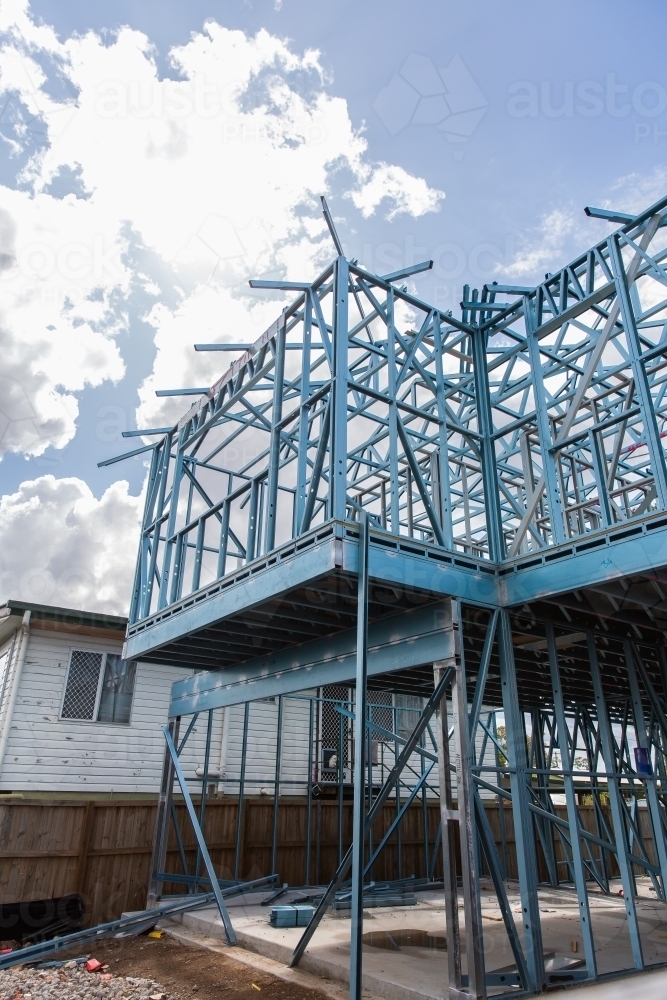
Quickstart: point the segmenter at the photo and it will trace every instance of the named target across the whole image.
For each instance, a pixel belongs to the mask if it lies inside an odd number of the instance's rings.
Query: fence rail
[[[117,919],[123,911],[142,909],[146,901],[157,800],[54,802],[24,801],[0,803],[0,904],[13,903],[80,893],[86,903],[86,925]],[[400,846],[395,832],[374,866],[373,877],[379,879],[426,875],[428,860],[433,855],[439,823],[439,806],[435,800],[427,805],[427,829],[425,838],[423,804],[411,806],[400,825]],[[242,879],[258,878],[268,873],[272,855],[273,799],[264,797],[244,799],[239,873]],[[306,802],[281,799],[278,812],[277,869],[282,880],[294,885],[303,885],[306,868]],[[313,805],[309,866],[311,884],[325,883],[332,877],[338,862],[338,803],[320,799]],[[204,833],[215,868],[221,878],[232,878],[238,803],[233,797],[208,801]],[[509,879],[517,876],[511,809],[505,806],[502,819],[497,803],[488,803],[485,808]],[[194,868],[197,844],[183,805],[175,804],[190,874]],[[388,802],[373,829],[373,842],[377,845],[395,817],[395,802]],[[172,826],[165,871],[182,873],[178,847]],[[344,802],[342,851],[349,845],[353,804]],[[582,826],[595,833],[593,807],[580,806]],[[561,879],[568,880],[562,845],[556,835],[556,855]],[[642,830],[650,854],[653,848],[649,823],[641,816]],[[175,883],[164,885],[167,893],[183,892],[183,886]],[[442,877],[442,863],[439,850],[433,875]],[[543,857],[539,858],[542,879],[548,878]],[[608,855],[609,875],[616,874],[616,865]],[[565,808],[556,811],[565,818]]]

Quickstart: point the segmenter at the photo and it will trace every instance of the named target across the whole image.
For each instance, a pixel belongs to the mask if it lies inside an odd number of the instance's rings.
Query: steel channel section
[[[372,827],[366,828],[365,816],[366,760],[366,749],[370,760],[370,740],[367,736],[367,690],[368,670],[367,653],[368,631],[368,588],[369,584],[368,551],[368,517],[362,513],[359,530],[359,553],[355,693],[355,709],[356,717],[354,747],[354,788],[352,838],[351,946],[350,957],[350,1000],[362,1000],[362,970],[363,900],[366,835],[370,835]]]
[[[170,716],[189,715],[194,712],[240,704],[257,699],[302,691],[304,686],[315,687],[352,681],[356,671],[356,629],[350,629],[321,640],[317,640],[281,651],[220,672],[203,671],[172,685]],[[443,608],[446,602],[439,603],[371,623],[368,632],[368,672],[371,677],[389,671],[430,664],[436,660],[442,647],[444,625]]]
[[[644,969],[644,963],[638,918],[635,901],[636,893],[629,848],[622,796],[618,776],[618,765],[614,748],[614,740],[599,667],[594,632],[587,632],[588,656],[594,693],[599,735],[603,760],[608,773],[607,784],[612,820],[617,863],[620,871],[627,925],[635,969]]]
[[[175,773],[172,757],[167,746],[164,753],[163,766],[156,818],[151,865],[151,872],[146,907],[150,909],[158,905],[162,895],[162,881],[156,876],[165,869],[168,842],[169,822],[173,805],[173,786]],[[181,717],[171,718],[169,725],[170,737],[174,744],[178,744]]]
[[[581,827],[574,788],[573,771],[574,746],[570,749],[569,730],[565,713],[557,651],[553,626],[550,623],[547,627],[547,643],[553,695],[558,747],[560,752],[569,827],[573,874],[579,907],[580,926],[587,972],[590,979],[597,978],[597,969],[594,940],[586,882],[586,871],[584,866],[580,833]]]
[[[544,462],[544,473],[552,534],[555,545],[565,541],[562,507],[558,486],[553,452],[549,449],[552,443],[551,436],[538,337],[537,338],[534,304],[529,298],[524,298],[524,311],[528,349],[533,379],[533,390],[535,395],[536,413],[541,450]]]
[[[279,814],[280,784],[282,755],[283,717],[283,697],[279,695],[278,702],[278,710],[276,743],[274,789],[273,822],[271,860],[271,871],[276,873],[277,867],[278,834]]]
[[[493,420],[490,397],[486,347],[488,336],[485,332],[477,330],[471,338],[474,363],[476,403],[480,432],[482,436],[482,471],[490,560],[499,561],[505,557],[505,547],[502,528],[502,518],[499,501],[495,451],[492,434],[493,430]]]
[[[511,624],[508,613],[501,610],[498,621],[498,640],[503,708],[505,720],[516,850],[519,879],[526,958],[530,990],[535,991],[542,989],[544,982],[544,963],[537,886],[538,881],[533,822],[530,812],[530,775],[528,768],[524,723],[522,714],[519,708]]]
[[[247,758],[247,748],[249,724],[250,702],[246,701],[244,707],[244,715],[242,745],[241,767],[238,792],[235,849],[234,872],[234,877],[237,881],[240,876],[239,872],[241,855],[241,848],[243,828],[243,814],[245,783],[245,777]]]
[[[211,709],[208,713],[204,762],[199,819],[199,824],[202,831],[204,830],[207,796],[208,791],[210,759],[213,719],[213,712]],[[201,857],[201,853],[198,845],[197,850],[194,874],[196,879],[199,875]]]
[[[452,703],[455,716],[457,797],[464,911],[466,929],[468,981],[467,994],[476,1000],[485,996],[482,919],[480,900],[478,847],[471,775],[474,747],[470,732],[470,720],[468,707],[465,660],[461,638],[462,623],[459,609],[453,601],[453,606],[457,611],[458,631],[453,634],[458,641],[452,696]]]
[[[436,730],[440,800],[440,817],[445,899],[445,916],[447,939],[447,952],[449,996],[453,999],[462,992],[460,933],[458,910],[457,867],[455,844],[455,826],[459,821],[459,814],[455,806],[452,789],[447,698],[448,693],[445,687],[439,706]],[[448,626],[447,633],[448,642],[443,643],[444,658],[434,662],[434,677],[436,690],[442,687],[444,678],[453,678],[456,668],[451,601],[447,609]]]
[[[659,895],[664,901],[667,897],[667,845],[665,841],[661,811],[656,784],[657,780],[655,773],[648,775],[642,775],[641,779],[645,787],[646,798],[653,831],[653,840],[660,870],[660,878]],[[637,747],[646,750],[650,761],[651,742],[646,723],[635,663],[635,652],[630,641],[626,640],[624,647],[634,721]]]

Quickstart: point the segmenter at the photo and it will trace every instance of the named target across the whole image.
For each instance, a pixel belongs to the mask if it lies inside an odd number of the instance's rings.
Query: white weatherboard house
[[[10,600],[0,607],[0,794],[13,793],[54,796],[142,796],[158,794],[165,745],[161,727],[166,723],[172,683],[192,673],[182,667],[123,661],[121,654],[127,620],[123,617],[45,606]],[[274,794],[278,704],[271,700],[251,705],[246,727],[243,705],[214,713],[209,776],[219,776],[218,791],[236,794],[241,767],[243,733],[246,728],[245,794]],[[281,752],[281,794],[305,794],[309,759],[309,702],[303,699],[286,701],[283,710],[283,738]],[[184,772],[199,790],[208,719],[204,716],[197,721],[182,756]]]
[[[165,745],[161,727],[166,723],[172,683],[193,672],[176,666],[122,660],[126,621],[123,617],[9,601],[0,607],[0,794],[90,797],[158,795]],[[284,697],[281,708],[277,699],[270,698],[213,712],[209,769],[209,791],[237,795],[241,774],[245,795],[273,795],[275,787],[279,712],[282,716],[280,747],[279,790],[281,795],[307,795],[309,778],[322,787],[338,782],[337,759],[340,751],[341,717],[332,699],[348,703],[352,693],[344,685]],[[406,739],[416,722],[422,698],[372,691],[372,722]],[[201,790],[208,718],[206,712],[197,719],[180,760],[192,791]],[[376,732],[372,745],[373,784],[382,783],[395,759],[395,742]],[[352,777],[354,723],[343,721],[343,781],[349,785]],[[415,754],[404,776],[404,788],[415,785],[428,762]],[[437,794],[437,769],[431,768],[427,795]],[[492,745],[485,751],[485,763],[492,764]],[[181,739],[191,719],[184,718]]]

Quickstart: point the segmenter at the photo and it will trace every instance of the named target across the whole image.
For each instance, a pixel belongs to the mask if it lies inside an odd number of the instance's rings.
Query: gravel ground
[[[0,1000],[177,1000],[179,994],[167,993],[162,985],[150,979],[112,975],[108,973],[90,973],[79,967],[44,970],[13,968],[0,972]]]
[[[92,949],[63,951],[52,957],[57,960],[73,960],[92,950],[92,956],[106,966],[102,973],[88,973],[80,966],[73,969],[41,970],[13,969],[0,972],[0,1000],[141,1000],[162,996],[160,1000],[331,1000],[324,992],[281,979],[232,958],[236,949],[230,948],[222,952],[187,946],[166,934],[160,939],[152,939],[145,935],[123,939],[109,938],[95,943]],[[111,980],[101,977],[113,973]]]

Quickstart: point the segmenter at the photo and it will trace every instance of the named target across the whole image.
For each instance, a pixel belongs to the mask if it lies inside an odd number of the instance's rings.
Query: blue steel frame
[[[469,976],[451,951],[450,995],[483,996],[492,981],[484,968],[479,901],[480,863],[493,879],[523,991],[538,992],[550,980],[544,963],[537,889],[541,858],[553,886],[567,881],[578,895],[586,977],[598,977],[588,886],[606,891],[619,869],[634,968],[645,967],[636,905],[638,872],[647,874],[659,899],[666,899],[667,658],[660,630],[667,627],[663,570],[667,565],[667,469],[662,441],[667,434],[667,255],[667,197],[634,217],[593,208],[586,212],[620,227],[535,288],[488,284],[481,291],[464,288],[460,320],[424,302],[400,283],[432,262],[378,277],[345,257],[325,206],[338,256],[314,282],[255,281],[252,287],[295,292],[297,297],[209,390],[164,390],[201,396],[174,428],[129,432],[159,439],[129,454],[150,453],[151,460],[125,655],[158,657],[171,643],[302,584],[345,572],[430,594],[442,604],[457,598],[459,643],[452,680],[457,722],[458,804],[447,800],[447,746],[440,740],[440,786],[445,799],[441,837],[446,870],[453,871],[452,822],[461,828]],[[390,647],[408,647],[412,612],[369,623],[367,644],[350,629],[251,659],[242,653],[222,672],[201,673],[175,687],[171,717],[303,688],[304,668],[317,668],[318,683],[336,683],[360,675],[364,697],[367,676],[441,662],[443,653],[426,647],[448,629],[425,625],[413,658]],[[483,787],[511,802],[523,919],[520,941],[502,883],[508,860],[496,851],[477,793]],[[527,708],[519,677],[526,649],[548,691]],[[595,803],[596,834],[584,829],[576,808],[582,786]],[[480,732],[498,748],[492,782],[475,750]],[[487,622],[469,634],[474,671],[464,661],[465,605]],[[544,611],[557,604],[569,622],[584,600],[589,618],[568,630]],[[606,650],[605,619],[623,625],[622,650]],[[360,995],[361,949],[354,934],[352,997]],[[601,656],[610,656],[622,687],[605,688]],[[449,881],[448,933],[457,936],[456,885]],[[353,899],[361,900],[363,843],[357,845]],[[649,849],[637,810],[645,802],[655,847]],[[563,649],[573,650],[580,693],[563,665]],[[655,591],[652,598],[631,589],[633,577]],[[567,819],[556,810],[553,795],[565,794]],[[354,820],[361,838],[363,798],[358,798]],[[502,711],[506,737],[499,739],[496,711]],[[630,731],[641,756],[632,761]],[[481,704],[494,707],[485,724]],[[363,765],[355,795],[363,796]],[[567,858],[558,862],[556,842]]]
[[[603,533],[667,509],[667,473],[661,439],[667,434],[665,296],[667,250],[660,242],[667,212],[665,198],[532,290],[493,284],[479,292],[465,288],[461,321],[430,306],[396,283],[432,262],[379,278],[341,255],[312,283],[253,281],[253,287],[300,291],[298,297],[172,429],[130,433],[159,434],[158,442],[142,446],[152,458],[129,626],[151,624],[151,616],[331,521],[354,522],[365,509],[375,532],[432,546],[498,564]]]

